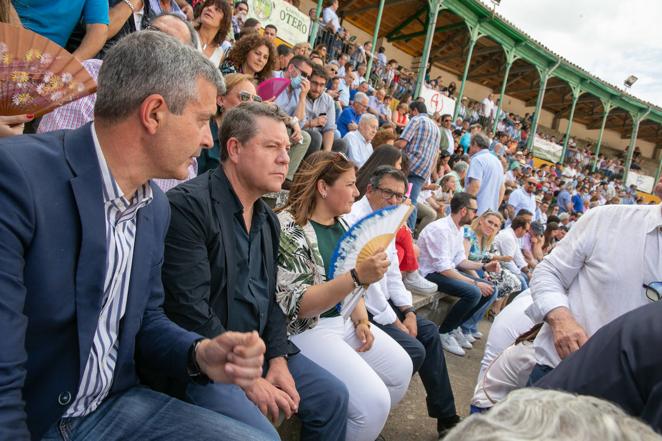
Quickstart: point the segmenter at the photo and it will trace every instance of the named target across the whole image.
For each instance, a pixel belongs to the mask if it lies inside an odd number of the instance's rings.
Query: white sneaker
[[[462,348],[468,349],[472,349],[473,347],[471,343],[464,335],[461,330],[462,329],[458,328],[451,332],[451,334]]]
[[[443,349],[453,354],[460,356],[464,356],[465,352],[462,348],[458,343],[451,333],[444,334],[439,334]]]
[[[438,287],[435,283],[431,282],[426,279],[417,271],[413,271],[404,274],[403,281],[406,287],[406,288],[417,293],[422,294],[427,294],[427,295],[436,293],[438,291]]]
[[[479,339],[483,338],[483,333],[479,332],[481,331],[477,331],[471,334],[475,339]]]
[[[462,332],[464,337],[469,343],[473,344],[476,340],[471,333],[466,333]]]

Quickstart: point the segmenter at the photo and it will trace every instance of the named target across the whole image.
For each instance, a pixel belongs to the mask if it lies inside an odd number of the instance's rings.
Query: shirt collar
[[[231,206],[227,208],[232,209],[232,212],[236,214],[243,214],[244,208],[241,202],[235,192],[231,184],[226,175],[222,166],[220,166],[217,172],[220,178],[228,192],[230,196],[230,202]],[[264,208],[261,202],[260,198],[253,204],[253,216],[257,219],[267,213]]]
[[[102,182],[102,191],[104,200],[104,204],[112,202],[122,201],[127,208],[135,205],[139,208],[150,203],[153,198],[153,192],[148,182],[138,188],[131,202],[127,200],[112,174],[109,168],[98,139],[93,122],[90,127],[91,132],[97,158],[101,172]]]

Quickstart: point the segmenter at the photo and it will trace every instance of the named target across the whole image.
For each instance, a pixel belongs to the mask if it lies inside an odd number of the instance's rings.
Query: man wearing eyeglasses
[[[341,112],[337,120],[337,127],[342,137],[346,137],[347,133],[358,129],[358,124],[362,115],[366,112],[369,100],[368,96],[362,92],[357,92],[354,97],[352,104]]]
[[[455,403],[437,327],[432,321],[417,317],[413,307],[412,295],[404,286],[395,244],[391,243],[386,250],[390,262],[390,266],[382,279],[378,282],[371,284],[366,293],[366,304],[371,322],[395,339],[407,352],[412,360],[414,372],[418,371],[426,391],[429,416],[437,419],[437,431],[442,432],[454,426],[460,419],[456,414]],[[375,211],[391,205],[399,205],[406,199],[405,195],[407,180],[403,173],[390,166],[381,166],[376,169],[370,178],[365,196],[353,204],[351,212],[343,218],[350,224]]]
[[[305,116],[303,128],[311,135],[311,142],[310,151],[316,151],[321,148],[325,151],[337,151],[346,154],[347,148],[345,141],[339,138],[335,140],[336,125],[335,104],[333,99],[325,92],[328,76],[322,67],[315,65],[312,69],[312,73],[310,79],[310,89],[305,100]]]
[[[448,114],[441,115],[441,125],[440,130],[441,134],[440,147],[441,151],[445,151],[452,155],[454,154],[455,144],[453,136],[452,121],[452,116]]]
[[[590,336],[607,323],[627,312],[652,301],[646,294],[648,286],[662,280],[662,210],[660,205],[633,206],[617,205],[607,205],[590,209],[587,213],[579,218],[567,235],[535,269],[531,282],[531,290],[534,304],[527,312],[533,320],[545,322],[534,343],[537,363],[530,378],[533,383],[555,367],[562,360],[582,346]]]
[[[495,260],[487,264],[471,261],[467,258],[464,243],[463,225],[470,225],[476,215],[477,207],[476,198],[468,193],[461,192],[454,195],[451,201],[451,214],[431,223],[423,229],[418,240],[420,251],[419,265],[421,273],[430,281],[437,284],[440,291],[459,298],[459,300],[450,310],[439,328],[440,339],[445,350],[460,356],[465,355],[462,345],[470,349],[470,344],[463,335],[460,326],[486,303],[492,295],[495,288],[491,283],[469,275],[462,271],[479,270],[491,272],[500,272],[500,265]]]

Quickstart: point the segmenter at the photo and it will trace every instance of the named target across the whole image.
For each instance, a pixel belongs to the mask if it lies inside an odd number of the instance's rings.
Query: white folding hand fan
[[[380,249],[385,249],[391,242],[414,208],[408,205],[393,205],[373,212],[358,221],[342,236],[333,253],[329,270],[328,279],[332,279],[337,275],[346,273],[366,259],[372,256]],[[343,300],[340,313],[345,319],[349,316],[363,294],[364,288],[357,288]]]

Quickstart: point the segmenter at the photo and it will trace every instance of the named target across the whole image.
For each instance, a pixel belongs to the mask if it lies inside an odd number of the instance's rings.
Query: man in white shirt
[[[439,329],[440,337],[443,347],[450,352],[461,356],[465,354],[462,346],[470,349],[471,345],[459,328],[462,323],[469,318],[484,304],[489,300],[495,288],[491,283],[468,275],[461,271],[478,270],[493,272],[500,272],[499,263],[495,261],[485,264],[468,260],[465,252],[462,226],[470,224],[476,215],[477,207],[476,197],[462,191],[454,195],[451,201],[451,214],[431,223],[423,229],[418,240],[420,251],[419,263],[421,273],[429,280],[437,284],[440,291],[459,298],[458,302],[451,308]]]
[[[437,418],[437,431],[443,432],[456,424],[459,420],[456,414],[454,400],[442,347],[438,334],[437,326],[432,321],[418,317],[414,311],[411,293],[404,286],[399,266],[398,257],[394,242],[385,249],[391,264],[381,280],[370,285],[366,294],[366,306],[370,314],[371,322],[387,333],[403,347],[412,359],[414,373],[418,371],[426,391],[429,417]],[[392,205],[399,205],[404,201],[407,185],[406,178],[402,172],[390,166],[380,166],[373,172],[364,197],[352,205],[352,211],[343,218],[351,224],[376,210]]]
[[[322,18],[322,24],[334,34],[337,32],[340,27],[340,23],[339,18],[336,12],[339,6],[338,0],[334,0],[328,7],[324,8]]]
[[[647,297],[645,286],[662,279],[662,210],[660,205],[635,206],[608,205],[591,209],[577,221],[568,234],[536,268],[531,287],[534,304],[526,313],[535,321],[546,321],[534,343],[537,365],[531,375],[531,381],[535,382],[555,367],[562,360],[582,346],[590,336],[607,323],[629,311],[651,302]]]
[[[371,142],[377,132],[378,126],[378,120],[376,116],[368,113],[364,113],[359,121],[358,130],[348,132],[343,139],[346,141],[348,152],[348,157],[360,168],[368,159],[373,152],[373,148]]]
[[[466,191],[477,197],[478,209],[477,215],[479,215],[488,210],[497,211],[503,199],[505,191],[505,178],[502,164],[497,157],[489,152],[489,139],[484,135],[479,132],[472,136],[469,152],[472,156],[466,179]]]
[[[481,108],[479,113],[481,126],[485,127],[488,126],[492,113],[493,109],[495,106],[493,99],[493,95],[488,93],[488,96],[481,101]]]
[[[500,231],[494,239],[494,244],[498,252],[503,256],[508,256],[512,257],[512,261],[503,263],[504,267],[519,277],[522,283],[522,289],[526,289],[528,285],[527,272],[528,274],[528,265],[523,255],[520,245],[520,240],[527,233],[530,228],[530,214],[527,216],[518,216],[513,219],[510,227]]]
[[[516,217],[521,209],[525,209],[535,214],[537,206],[534,192],[538,183],[535,177],[529,177],[526,181],[523,187],[521,187],[513,191],[509,197],[507,206],[509,217],[512,218]],[[537,215],[534,215],[534,220],[538,220]]]

